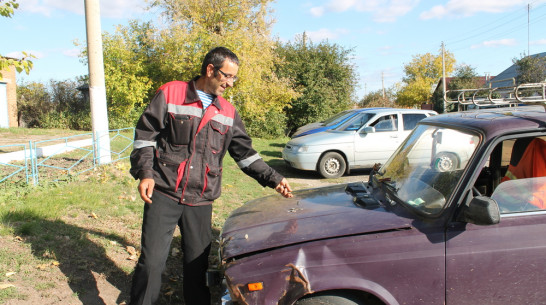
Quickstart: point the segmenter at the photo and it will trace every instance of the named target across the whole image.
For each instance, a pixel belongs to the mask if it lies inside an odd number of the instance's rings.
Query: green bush
[[[287,119],[284,113],[274,111],[270,109],[265,115],[265,120],[261,121],[255,120],[249,120],[245,121],[245,127],[248,133],[251,137],[255,137],[267,139],[279,138],[284,136],[285,132]]]

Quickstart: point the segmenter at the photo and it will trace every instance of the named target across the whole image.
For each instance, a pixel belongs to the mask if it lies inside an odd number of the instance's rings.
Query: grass
[[[40,302],[42,298],[65,299],[61,302],[75,303],[77,299],[84,300],[97,286],[96,274],[102,275],[126,296],[135,261],[129,259],[128,247],[138,248],[140,244],[140,230],[143,204],[137,192],[137,182],[128,173],[130,163],[125,159],[73,176],[67,176],[55,182],[46,182],[42,179],[39,186],[28,186],[23,183],[3,182],[0,187],[0,283],[13,283],[14,287],[0,289],[0,304],[15,300],[31,303]],[[256,181],[242,173],[232,158],[228,156],[224,159],[223,169],[222,195],[213,205],[213,234],[218,235],[225,220],[231,212],[248,200],[274,194],[274,190],[262,187]],[[281,155],[282,148],[287,139],[269,140],[255,139],[253,145],[265,161],[282,172],[286,170]],[[176,264],[180,261],[174,253],[167,264],[173,273],[169,275],[160,304],[178,303],[181,298]],[[180,239],[176,236],[172,245],[179,245]],[[215,255],[211,255],[211,264],[217,263]],[[67,292],[66,285],[70,287]]]
[[[30,128],[17,128],[13,127],[11,128],[0,128],[0,133],[5,136],[13,135],[19,137],[34,135],[43,135],[55,137],[59,137],[60,134],[62,137],[67,136],[75,135],[85,133],[89,133],[89,131],[81,131],[62,129],[52,129]]]

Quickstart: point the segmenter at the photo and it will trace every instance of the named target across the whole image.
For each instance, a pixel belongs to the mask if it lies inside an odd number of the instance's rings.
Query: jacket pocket
[[[160,177],[160,179],[156,179],[156,183],[158,183],[158,186],[165,189],[170,191],[177,192],[178,189],[184,174],[185,167],[188,160],[185,160],[180,163],[176,163],[170,160],[162,158],[157,158],[157,173]]]
[[[221,191],[221,181],[222,167],[214,168],[216,167],[211,167],[207,163],[204,178],[204,186],[202,191],[201,196],[202,197],[209,200],[213,200],[217,199],[220,195]]]
[[[212,131],[209,136],[209,144],[213,153],[217,153],[223,151],[226,135],[229,129],[229,126],[220,123],[215,121],[210,121],[210,124]]]
[[[170,143],[176,145],[189,145],[190,141],[193,134],[192,132],[193,126],[192,122],[193,118],[192,116],[186,115],[175,114],[169,113],[170,117],[169,124],[170,128],[169,137]]]

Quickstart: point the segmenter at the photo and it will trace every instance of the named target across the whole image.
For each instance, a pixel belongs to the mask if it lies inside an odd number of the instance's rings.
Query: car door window
[[[502,213],[522,212],[526,212],[546,209],[546,141],[541,138],[527,137],[529,138],[519,138],[514,141],[506,141],[502,144],[504,149],[510,149],[510,158],[505,172],[500,183],[493,193],[491,197],[496,200]],[[505,153],[506,159],[509,153]]]
[[[375,127],[375,131],[378,132],[390,131],[394,131],[398,130],[397,126],[397,122],[396,115],[387,115],[379,118],[373,123],[369,125]]]
[[[404,130],[410,130],[414,129],[418,122],[426,117],[426,115],[424,114],[410,113],[406,113],[401,116],[403,116],[403,120]]]
[[[474,186],[484,195],[489,196],[496,201],[502,214],[546,210],[546,137],[523,137],[514,139],[507,139],[497,144],[480,174]]]

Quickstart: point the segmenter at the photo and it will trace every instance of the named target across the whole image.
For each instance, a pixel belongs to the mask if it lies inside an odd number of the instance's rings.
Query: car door
[[[446,304],[543,304],[546,299],[546,290],[544,286],[546,279],[546,226],[546,211],[533,211],[533,212],[501,214],[500,224],[488,226],[481,226],[470,224],[454,223],[448,228],[446,250]]]
[[[488,170],[473,173],[487,174],[483,191],[495,201],[501,213],[500,223],[494,225],[484,226],[455,222],[448,226],[446,237],[446,296],[447,304],[544,304],[546,297],[544,286],[546,279],[546,198],[546,180],[543,169],[546,151],[543,137],[520,137],[514,138],[506,138],[497,144],[487,160]],[[505,171],[499,171],[499,178],[490,176],[499,169],[508,167]],[[536,164],[541,164],[539,170],[531,170]],[[477,192],[478,187],[472,191]]]
[[[375,127],[375,132],[369,133],[362,132],[362,130],[355,134],[354,144],[355,150],[355,162],[354,166],[366,167],[370,167],[377,163],[383,163],[387,161],[390,156],[403,140],[401,130],[400,122],[398,113],[387,114],[372,118],[372,121],[365,126]]]

